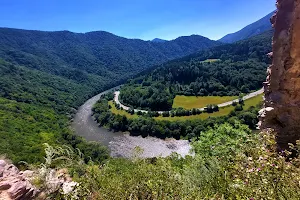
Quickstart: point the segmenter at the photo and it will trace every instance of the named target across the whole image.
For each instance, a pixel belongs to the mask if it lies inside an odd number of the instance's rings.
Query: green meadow
[[[128,118],[136,118],[139,116],[136,114],[132,115],[127,112],[124,110],[118,110],[113,102],[114,101],[109,101],[108,103],[111,107],[110,111],[115,114],[122,115],[122,116],[126,116]]]
[[[234,100],[239,98],[236,96],[225,96],[221,97],[219,96],[206,96],[202,97],[190,96],[176,95],[176,96],[173,103],[173,108],[179,108],[181,107],[185,109],[200,108],[202,108],[208,105],[209,104],[219,104]]]
[[[216,117],[225,116],[229,114],[230,112],[234,110],[234,107],[232,106],[226,106],[228,107],[219,108],[221,109],[217,112],[211,113],[203,113],[199,115],[195,115],[178,117],[164,117],[160,116],[155,118],[157,120],[165,120],[172,121],[189,120],[202,119],[202,120],[206,119],[210,117]],[[264,100],[262,98],[263,94],[256,96],[245,101],[245,105],[243,106],[244,110],[246,110],[250,108],[251,106],[255,106]]]

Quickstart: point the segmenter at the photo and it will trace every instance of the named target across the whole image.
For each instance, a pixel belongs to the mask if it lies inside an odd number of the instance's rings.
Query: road
[[[115,103],[121,105],[119,106],[123,108],[123,110],[129,110],[130,108],[130,107],[123,105],[119,100],[120,91],[115,91],[114,94],[114,99]],[[243,100],[246,100],[254,97],[259,95],[263,93],[265,91],[262,89],[259,90],[248,94],[243,97]],[[218,105],[219,108],[225,107],[231,105],[232,105],[233,102],[236,102],[240,99],[234,99],[236,100],[229,101]],[[149,112],[145,110],[135,109],[133,110],[136,112],[140,112],[147,113]],[[167,111],[158,111],[159,114],[162,114],[164,112],[169,112]],[[199,109],[202,111],[205,109],[203,108],[196,108]]]

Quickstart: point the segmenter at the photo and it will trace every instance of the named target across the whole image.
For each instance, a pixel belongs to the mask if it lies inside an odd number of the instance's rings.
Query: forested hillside
[[[31,163],[42,162],[44,157],[43,148],[43,143],[66,145],[78,148],[84,153],[87,162],[90,158],[100,162],[109,155],[107,150],[100,145],[88,143],[82,139],[72,134],[68,127],[68,121],[72,114],[71,108],[76,107],[89,96],[92,89],[85,85],[53,75],[19,66],[0,60],[0,153],[10,158],[16,163],[20,161],[25,161]]]
[[[265,73],[269,58],[265,55],[271,51],[271,44],[272,30],[258,36],[232,44],[223,45],[186,57],[165,63],[146,74],[129,81],[121,90],[121,100],[126,104],[135,107],[139,107],[154,110],[170,110],[173,103],[173,99],[177,94],[199,96],[205,96],[209,95],[218,96],[237,96],[241,93],[247,93],[254,90],[260,89],[265,78]]]
[[[161,63],[171,59],[182,57],[200,50],[215,46],[222,43],[213,41],[201,36],[195,36],[181,37],[177,39],[163,43],[158,43],[134,39],[126,39],[103,31],[83,33],[74,33],[66,31],[52,32],[35,31],[1,28],[0,31],[0,58],[13,63],[40,70],[80,82],[89,81],[93,82],[100,79],[106,82],[111,79],[119,80],[123,80],[153,65]]]

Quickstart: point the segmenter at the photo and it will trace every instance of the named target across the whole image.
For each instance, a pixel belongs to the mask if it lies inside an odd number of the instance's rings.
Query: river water
[[[191,148],[190,143],[186,140],[179,140],[171,139],[163,140],[156,138],[152,137],[142,138],[141,136],[137,137],[130,136],[127,134],[119,132],[111,132],[104,128],[98,126],[91,116],[92,112],[91,110],[93,105],[99,100],[102,95],[110,91],[117,89],[119,87],[116,87],[101,93],[93,97],[87,101],[79,108],[71,125],[72,129],[74,130],[75,134],[79,135],[83,137],[89,141],[96,141],[106,146],[110,149],[110,153],[112,157],[124,157],[129,158],[133,156],[136,147],[140,147],[142,150],[139,156],[142,157],[155,157],[160,156],[165,157],[169,155],[173,152],[175,152],[183,156],[188,155]]]

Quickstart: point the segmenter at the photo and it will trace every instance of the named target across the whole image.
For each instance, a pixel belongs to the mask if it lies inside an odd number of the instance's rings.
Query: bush
[[[235,111],[242,111],[243,110],[243,106],[240,104],[236,106],[234,110]]]
[[[163,112],[162,115],[164,117],[169,117],[170,116],[170,112]]]

